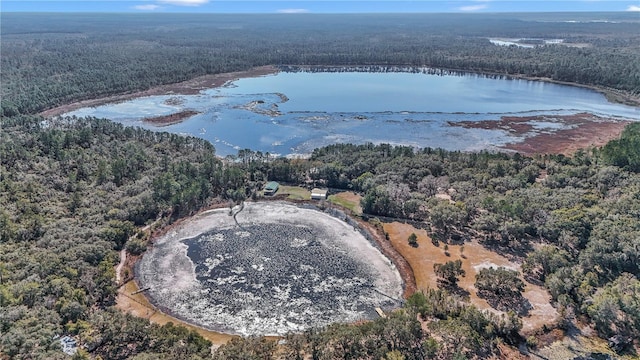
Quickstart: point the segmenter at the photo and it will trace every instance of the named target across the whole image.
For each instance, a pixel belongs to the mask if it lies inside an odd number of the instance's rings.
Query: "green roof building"
[[[274,195],[277,191],[279,187],[279,185],[277,182],[273,181],[267,183],[264,189],[264,195]]]

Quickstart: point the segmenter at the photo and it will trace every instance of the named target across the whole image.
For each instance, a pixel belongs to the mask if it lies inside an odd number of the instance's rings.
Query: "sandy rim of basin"
[[[119,285],[116,303],[116,307],[122,311],[137,317],[143,317],[154,323],[162,325],[171,322],[195,331],[205,338],[212,342],[214,349],[240,336],[229,332],[218,331],[203,327],[168,313],[162,311],[150,301],[144,293],[135,279],[130,276]],[[382,257],[389,261],[399,277],[403,291],[402,297],[405,298],[415,291],[415,279],[405,260],[395,251],[388,241],[384,240],[376,227],[358,218],[351,216],[342,206],[329,206],[345,212],[345,215],[358,223],[358,227],[370,235],[365,241],[379,251]],[[197,220],[217,212],[228,211],[227,207],[222,204],[203,209],[196,214],[180,220],[173,224],[161,228],[154,232],[151,238],[156,239],[160,238],[190,222],[190,220]],[[255,202],[275,205],[279,203],[304,209],[306,205],[317,205],[313,201],[285,201],[278,199]],[[136,263],[142,258],[138,256],[134,257],[128,254],[124,261],[125,265],[119,269],[122,271],[126,268],[131,273]],[[343,220],[320,209],[317,210],[339,221]],[[266,335],[266,339],[277,340],[283,338],[279,336],[272,336]]]

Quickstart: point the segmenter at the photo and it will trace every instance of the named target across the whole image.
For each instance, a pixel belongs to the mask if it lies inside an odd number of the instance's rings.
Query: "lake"
[[[609,103],[603,95],[590,89],[528,80],[500,78],[469,74],[458,74],[430,69],[414,69],[410,71],[370,72],[360,69],[342,71],[282,72],[261,77],[239,79],[223,87],[206,90],[196,95],[169,95],[142,97],[124,102],[76,110],[65,115],[104,117],[124,124],[201,137],[213,143],[219,156],[233,155],[245,148],[281,156],[310,153],[314,148],[339,142],[362,143],[366,142],[398,144],[420,147],[440,147],[449,150],[465,150],[496,149],[505,144],[522,141],[523,137],[500,129],[478,129],[451,125],[456,122],[467,121],[498,120],[504,116],[526,116],[549,115],[549,120],[533,124],[537,132],[566,126],[552,116],[586,112],[601,116],[621,119],[640,120],[640,108]],[[172,114],[191,109],[199,113],[180,123],[159,128],[143,122],[143,118]]]

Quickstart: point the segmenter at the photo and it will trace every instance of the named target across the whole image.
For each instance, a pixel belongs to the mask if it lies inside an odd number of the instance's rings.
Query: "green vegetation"
[[[422,221],[443,243],[477,238],[486,245],[521,259],[526,277],[545,284],[564,316],[583,315],[590,317],[599,332],[621,351],[629,351],[639,329],[639,313],[634,300],[640,268],[640,227],[636,217],[640,208],[640,176],[623,168],[607,165],[602,151],[583,152],[572,158],[561,156],[524,157],[517,154],[453,152],[382,145],[334,145],[316,150],[309,160],[273,159],[248,149],[241,154],[244,161],[225,164],[215,158],[211,145],[199,139],[124,127],[105,120],[79,119],[45,122],[37,118],[19,116],[3,119],[0,147],[0,199],[5,206],[0,212],[0,300],[4,314],[2,320],[2,352],[21,357],[45,357],[56,351],[53,334],[76,333],[82,344],[92,345],[103,329],[96,319],[124,317],[111,309],[115,294],[113,268],[117,249],[124,247],[135,253],[145,250],[142,238],[126,242],[136,228],[163,215],[168,219],[182,217],[215,201],[234,201],[261,190],[266,179],[303,184],[308,179],[325,186],[328,182],[364,193],[362,204],[368,214]],[[463,320],[454,317],[432,328],[465,340],[464,349],[479,341]],[[124,332],[120,341],[138,344],[127,349],[126,356],[141,353],[175,351],[147,344]],[[105,340],[102,347],[93,344],[89,353],[117,357],[119,343]],[[528,306],[517,297],[515,302],[490,302],[494,307],[525,314]],[[454,350],[420,333],[424,353]],[[452,202],[435,198],[434,186],[453,189]],[[483,277],[488,295],[493,286],[507,280]],[[137,319],[130,324],[144,323],[144,336],[155,336],[146,320]],[[543,168],[549,176],[542,182],[534,181]],[[191,347],[184,338],[171,345]],[[330,338],[332,329],[313,333]],[[519,293],[521,282],[515,282],[511,288]],[[403,350],[391,348],[406,356],[409,346]],[[40,326],[34,328],[32,319],[39,319]]]
[[[434,263],[434,270],[435,274],[439,277],[439,281],[446,286],[450,286],[454,287],[457,286],[458,278],[461,276],[465,276],[466,272],[462,268],[462,261],[460,259],[453,261],[448,261],[444,264],[440,263]]]
[[[519,296],[524,290],[524,283],[519,277],[518,271],[510,270],[503,267],[498,268],[485,268],[480,270],[476,277],[475,285],[480,294],[488,294],[489,296],[502,297],[514,297]]]
[[[259,65],[410,65],[539,77],[613,88],[630,95],[640,93],[640,59],[637,17],[619,13],[620,23],[538,23],[534,16],[490,15],[484,18],[464,15],[341,15],[333,16],[172,15],[2,14],[0,173],[0,355],[18,359],[45,359],[62,357],[55,335],[72,334],[92,357],[110,359],[195,359],[209,357],[210,343],[193,332],[171,325],[159,326],[114,310],[116,250],[124,248],[135,254],[145,252],[146,238],[129,240],[139,227],[160,218],[163,225],[218,202],[236,202],[255,197],[267,180],[358,191],[364,214],[420,222],[437,242],[475,240],[522,262],[523,277],[546,286],[566,323],[579,314],[619,351],[633,353],[640,334],[640,174],[640,126],[630,125],[621,138],[600,149],[580,152],[570,158],[559,155],[525,157],[515,154],[454,152],[387,145],[334,145],[315,150],[310,159],[282,159],[245,149],[225,163],[215,157],[214,146],[200,139],[125,127],[105,120],[76,118],[47,120],[33,116],[36,112],[77,100],[124,93],[188,79],[199,75],[246,69]],[[288,336],[282,353],[268,339],[236,339],[213,356],[220,359],[284,357],[294,359],[309,355],[314,358],[486,358],[496,353],[497,341],[518,344],[521,322],[516,312],[526,311],[526,303],[491,303],[510,312],[501,317],[482,312],[437,289],[410,297],[405,308],[382,319],[360,325],[337,325]],[[492,46],[487,36],[564,38],[567,43],[589,43],[586,49],[557,45],[528,49]],[[505,294],[494,285],[507,282],[514,298],[523,290],[519,274],[503,270],[483,272],[477,287],[496,298]],[[438,266],[442,279],[454,282],[462,269],[455,261]],[[452,202],[434,197],[439,188],[452,189]],[[548,176],[542,181],[535,181],[543,170]]]
[[[138,226],[154,220],[162,213],[169,219],[184,216],[213,202],[228,189],[243,187],[245,173],[228,170],[215,156],[212,146],[203,140],[130,128],[105,120],[90,119],[53,122],[31,117],[3,118],[0,137],[0,247],[0,353],[16,359],[37,359],[60,358],[60,346],[53,336],[68,333],[76,336],[92,355],[110,359],[123,359],[144,352],[176,358],[190,359],[208,355],[210,344],[198,335],[179,327],[151,325],[147,320],[125,315],[112,308],[116,294],[114,266],[117,260],[116,250],[122,248]],[[136,238],[126,244],[127,250],[135,254],[144,251],[145,243]]]
[[[608,164],[624,168],[626,170],[637,173],[640,173],[640,124],[636,123],[628,125],[623,132],[620,139],[611,141],[602,148],[602,156],[604,161]]]
[[[587,309],[596,326],[604,336],[616,339],[615,344],[618,350],[624,349],[625,345],[640,337],[640,281],[631,274],[625,273],[612,283],[597,291],[593,298],[593,302]]]
[[[350,210],[353,214],[360,215],[362,214],[360,207],[359,201],[351,201],[342,197],[338,194],[331,194],[333,195],[329,195],[328,200],[330,202],[338,205]]]
[[[288,335],[283,346],[284,359],[302,359],[310,356],[314,359],[416,359],[435,358],[439,359],[470,358],[484,358],[497,353],[497,345],[499,341],[513,343],[519,340],[517,333],[522,325],[514,315],[498,316],[480,311],[474,307],[462,304],[459,300],[440,290],[430,290],[425,293],[417,293],[408,299],[404,308],[389,314],[387,318],[382,318],[360,325],[335,324],[320,330],[310,330],[303,333]],[[214,359],[274,359],[274,345],[263,339],[249,338],[235,340],[224,346],[214,355]],[[431,324],[425,329],[422,328],[418,318]]]
[[[30,114],[70,102],[145,89],[155,85],[179,82],[200,75],[243,70],[262,65],[397,65],[426,66],[503,75],[523,75],[612,88],[628,93],[640,93],[640,60],[638,52],[638,19],[631,13],[601,15],[614,21],[607,23],[571,23],[541,19],[539,14],[534,16],[503,14],[477,16],[465,14],[403,14],[331,15],[301,14],[297,16],[210,14],[32,14],[2,13],[1,31],[2,35],[1,114],[11,116],[17,113]],[[552,45],[530,49],[492,45],[487,37],[546,38],[563,38],[566,44],[587,43],[587,47]],[[580,18],[581,14],[572,14],[570,18]]]
[[[413,234],[409,235],[408,240],[409,245],[413,247],[418,247],[417,236],[415,233],[411,233]]]
[[[606,164],[604,150],[580,152],[571,158],[560,155],[548,155],[531,158],[517,154],[448,152],[440,149],[419,149],[368,144],[362,145],[339,144],[315,150],[308,163],[292,163],[285,160],[274,160],[273,166],[288,166],[287,176],[303,178],[310,166],[320,170],[320,177],[329,173],[335,179],[342,179],[334,185],[363,192],[362,206],[366,214],[421,221],[432,229],[430,234],[443,242],[477,239],[493,249],[521,259],[525,278],[545,284],[566,318],[578,314],[588,315],[592,299],[621,278],[640,276],[639,259],[640,228],[636,216],[640,207],[640,176],[623,168]],[[528,305],[521,297],[511,301],[491,303],[496,307],[513,310],[521,314],[526,313]],[[633,329],[638,318],[632,307],[618,299],[619,316],[634,318],[626,324]],[[435,197],[434,187],[453,188],[452,203]],[[610,338],[610,330],[601,323],[596,323],[596,328],[603,336]],[[631,337],[622,338],[620,348],[631,346]],[[541,183],[535,180],[544,169],[548,175]],[[607,291],[607,296],[623,296],[624,292]],[[610,324],[618,320],[612,315],[607,318]]]
[[[311,192],[307,189],[297,186],[292,186],[280,185],[278,190],[277,195],[287,195],[287,199],[298,200],[311,200]]]

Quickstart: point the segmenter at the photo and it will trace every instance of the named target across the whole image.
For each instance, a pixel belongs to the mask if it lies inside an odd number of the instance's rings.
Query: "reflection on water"
[[[173,114],[185,110],[193,110],[200,113],[183,122],[161,128],[161,130],[201,137],[212,142],[220,156],[236,154],[237,150],[246,148],[278,155],[310,153],[314,148],[338,142],[362,143],[366,142],[400,144],[421,147],[440,147],[450,150],[468,150],[491,149],[520,139],[502,130],[471,129],[451,126],[447,122],[478,120],[498,120],[502,116],[566,115],[587,111],[601,116],[640,120],[640,110],[633,107],[609,103],[602,94],[586,89],[549,83],[520,80],[497,79],[474,75],[450,75],[395,72],[382,73],[354,72],[281,72],[275,75],[239,80],[225,87],[206,90],[197,95],[171,95],[143,97],[120,103],[80,109],[66,115],[105,117],[125,124],[154,128],[142,122],[142,118]],[[536,129],[558,127],[558,123],[535,124]]]

